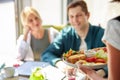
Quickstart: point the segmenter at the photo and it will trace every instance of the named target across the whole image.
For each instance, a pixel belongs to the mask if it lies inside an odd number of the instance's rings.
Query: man
[[[71,49],[75,50],[76,51],[80,51],[78,50],[84,49],[84,50],[100,47],[106,46],[102,43],[101,39],[104,33],[104,29],[102,29],[102,28],[98,26],[94,26],[90,24],[88,20],[90,15],[88,11],[86,3],[82,0],[79,0],[75,1],[75,0],[69,4],[67,9],[70,25],[71,23],[71,26],[64,28],[59,35],[50,46],[46,49],[42,55],[42,61],[46,61],[50,63],[54,66],[57,66],[59,69],[64,70],[67,66],[61,59],[63,53],[69,51]]]

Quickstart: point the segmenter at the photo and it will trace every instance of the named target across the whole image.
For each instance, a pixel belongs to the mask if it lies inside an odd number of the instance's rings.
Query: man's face
[[[88,24],[89,13],[85,14],[85,12],[83,12],[81,7],[80,6],[76,6],[78,7],[70,8],[68,12],[69,20],[70,24],[78,31],[79,30],[85,29],[86,28],[86,24],[87,26]]]

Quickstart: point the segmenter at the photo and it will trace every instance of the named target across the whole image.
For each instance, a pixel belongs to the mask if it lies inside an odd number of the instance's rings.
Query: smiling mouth
[[[36,27],[40,26],[38,25],[40,24],[36,24]]]
[[[79,22],[78,24],[74,24],[75,26],[79,26],[80,24]]]

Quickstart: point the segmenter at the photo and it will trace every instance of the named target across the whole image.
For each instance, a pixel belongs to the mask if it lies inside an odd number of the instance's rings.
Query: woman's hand
[[[96,73],[94,70],[88,67],[81,65],[81,63],[76,63],[78,68],[79,69],[81,69],[79,70],[86,74]]]
[[[92,80],[105,80],[97,74],[96,71],[95,71],[92,69],[88,67],[81,65],[81,63],[76,63],[77,66],[79,70],[87,75],[89,79],[90,78]]]
[[[25,27],[24,25],[24,39],[23,37],[24,41],[27,41],[27,37],[29,32],[30,32],[30,28],[27,24]]]

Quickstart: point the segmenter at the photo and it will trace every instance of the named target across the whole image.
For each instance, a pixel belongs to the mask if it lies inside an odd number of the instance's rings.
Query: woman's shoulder
[[[119,45],[120,35],[119,37],[120,33],[120,20],[119,22],[118,17],[116,17],[108,21],[108,25],[107,25],[105,34],[103,38],[104,39],[108,41],[111,45],[119,49],[120,49],[120,45],[119,47],[120,43]],[[114,36],[111,36],[112,35]]]
[[[118,17],[113,18],[108,21],[108,26],[110,23],[110,25],[114,24],[112,25],[120,23],[120,16],[116,16]]]
[[[120,16],[116,16],[118,17],[113,18],[113,20],[117,20],[120,21]]]
[[[118,17],[116,17],[108,21],[108,26],[107,27],[115,29],[116,28],[117,30],[117,27],[119,31],[120,25],[120,16]]]

